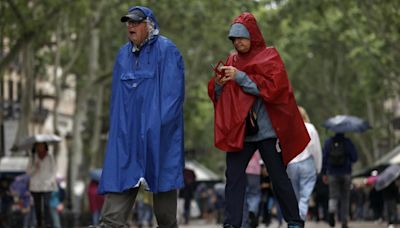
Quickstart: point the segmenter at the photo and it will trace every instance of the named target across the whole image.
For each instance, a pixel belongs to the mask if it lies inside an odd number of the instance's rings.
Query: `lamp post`
[[[5,148],[4,131],[4,112],[3,114],[4,109],[4,105],[3,90],[3,77],[1,77],[0,80],[0,117],[0,157],[4,157],[5,155]]]
[[[71,170],[72,168],[72,155],[71,151],[72,135],[69,133],[68,133],[65,138],[66,138],[67,146],[67,153],[68,157],[67,162],[67,192],[66,203],[66,207],[68,210],[72,210],[72,191],[73,191]]]

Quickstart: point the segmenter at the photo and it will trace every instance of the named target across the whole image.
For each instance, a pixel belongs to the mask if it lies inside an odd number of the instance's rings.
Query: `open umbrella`
[[[387,187],[388,186],[400,176],[400,165],[394,164],[386,168],[382,173],[378,175],[375,184],[375,189],[379,191]]]
[[[54,134],[38,134],[27,138],[23,140],[16,146],[16,150],[24,150],[31,149],[34,143],[39,143],[43,142],[50,143],[57,143],[61,141],[61,137],[58,136]]]
[[[341,133],[350,132],[362,132],[367,130],[371,128],[370,124],[366,121],[360,118],[354,116],[346,115],[338,115],[327,119],[324,123],[324,127],[335,132]]]
[[[27,191],[29,191],[28,187],[30,178],[30,176],[26,174],[21,174],[23,175],[16,176],[14,181],[11,183],[10,187],[11,191],[15,192],[16,193],[21,197],[25,195]]]
[[[101,176],[102,172],[102,169],[98,168],[99,169],[94,169],[89,172],[90,177],[91,179],[96,181],[100,181]]]
[[[369,176],[366,180],[366,184],[371,186],[375,185],[375,184],[377,180],[377,176]]]

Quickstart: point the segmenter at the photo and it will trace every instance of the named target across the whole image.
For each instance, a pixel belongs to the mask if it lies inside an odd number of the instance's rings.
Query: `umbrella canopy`
[[[376,190],[381,190],[387,187],[388,186],[400,176],[400,165],[394,164],[385,169],[381,174],[379,174],[376,180],[375,185]]]
[[[395,148],[388,152],[383,156],[376,161],[375,164],[379,165],[384,164],[388,165],[391,164],[400,164],[400,145],[399,145],[395,147]]]
[[[221,179],[219,176],[209,169],[198,162],[194,160],[190,160],[192,161],[185,161],[185,168],[192,170],[193,170],[196,177],[196,181],[217,181]]]
[[[28,187],[30,178],[29,175],[25,174],[23,174],[18,176],[17,176],[13,182],[11,184],[10,189],[14,192],[18,194],[18,196],[22,197],[23,196],[29,191]]]
[[[100,169],[94,169],[89,172],[89,173],[91,179],[96,181],[100,181],[101,176],[102,172],[102,169],[98,168]]]
[[[371,186],[375,185],[375,184],[377,180],[377,176],[369,176],[366,180],[366,184]]]
[[[370,124],[366,121],[360,118],[354,116],[344,115],[337,115],[337,116],[327,119],[324,123],[324,127],[328,129],[338,133],[353,132],[363,132],[371,128]]]
[[[40,143],[44,142],[49,143],[57,143],[61,141],[61,137],[58,136],[54,134],[38,134],[33,136],[32,136],[25,139],[21,141],[19,145],[17,145],[16,149],[19,150],[26,150],[31,149],[34,143]]]

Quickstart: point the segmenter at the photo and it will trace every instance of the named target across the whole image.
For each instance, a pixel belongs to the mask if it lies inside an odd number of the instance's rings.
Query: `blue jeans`
[[[247,228],[248,226],[248,216],[249,212],[253,212],[256,216],[258,219],[258,211],[261,199],[261,198],[260,175],[251,174],[247,174],[247,183],[245,195],[245,200],[243,208],[243,213],[242,228]]]
[[[92,224],[94,225],[98,225],[100,217],[100,213],[101,211],[102,210],[98,209],[93,212],[92,213]]]
[[[288,164],[287,168],[287,172],[290,179],[296,196],[299,204],[299,208],[300,216],[303,220],[306,220],[308,209],[308,203],[316,182],[317,176],[316,170],[313,158],[310,157],[302,161]]]
[[[51,218],[52,216],[53,226],[55,228],[61,228],[60,218],[58,213],[57,208],[51,207],[50,210]]]

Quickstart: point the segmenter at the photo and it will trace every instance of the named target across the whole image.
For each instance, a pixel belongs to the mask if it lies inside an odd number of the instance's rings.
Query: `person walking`
[[[347,228],[348,226],[349,209],[350,201],[351,176],[352,170],[352,164],[356,162],[358,158],[358,153],[353,143],[349,138],[345,137],[344,133],[336,133],[334,136],[327,139],[324,144],[323,151],[323,164],[321,173],[323,174],[323,181],[329,185],[329,195],[328,222],[331,227],[335,227],[335,215],[340,204],[340,215],[342,226],[342,228]]]
[[[60,228],[62,227],[61,222],[60,215],[64,209],[63,198],[64,198],[63,193],[60,186],[57,183],[57,190],[52,192],[50,198],[50,212],[53,224],[52,228]]]
[[[98,188],[99,182],[96,180],[92,179],[89,183],[87,189],[87,194],[89,206],[89,209],[91,213],[92,217],[92,223],[93,225],[97,225],[99,223],[100,213],[104,203],[104,196],[99,194],[98,193]]]
[[[129,9],[127,14],[121,17],[121,22],[126,23],[129,41],[121,47],[117,55],[113,71],[112,90],[110,105],[110,126],[109,135],[99,188],[99,193],[105,194],[105,201],[102,210],[99,227],[128,227],[127,221],[137,195],[139,186],[143,184],[147,190],[154,194],[154,210],[157,221],[159,227],[177,227],[177,189],[183,188],[184,149],[183,120],[184,82],[184,64],[183,59],[176,45],[169,39],[159,34],[159,25],[151,9],[141,6],[134,6]]]
[[[247,227],[253,228],[258,226],[259,215],[258,213],[260,205],[261,199],[261,163],[260,165],[261,158],[258,150],[253,155],[249,162],[245,172],[246,172],[247,183],[246,186],[244,207],[243,214],[242,224],[242,228],[249,228]]]
[[[383,199],[384,203],[384,209],[386,213],[386,219],[388,224],[388,228],[394,228],[396,224],[400,223],[399,222],[398,217],[397,202],[400,196],[399,193],[400,193],[398,184],[400,183],[400,180],[396,180],[392,182],[389,185],[383,189],[382,190]]]
[[[191,203],[194,196],[194,194],[196,186],[196,176],[194,170],[185,167],[183,173],[184,171],[184,179],[185,187],[180,190],[180,194],[181,194],[184,201],[183,211],[183,215],[184,223],[185,225],[189,224],[191,208]]]
[[[305,150],[298,155],[292,160],[289,163],[287,167],[287,172],[290,179],[299,204],[300,217],[305,221],[307,217],[309,202],[310,198],[315,186],[317,178],[318,173],[320,173],[322,166],[322,151],[318,132],[317,131],[313,124],[310,123],[309,117],[307,113],[303,107],[299,107],[300,112],[311,139]]]
[[[226,152],[226,195],[224,227],[240,227],[242,223],[243,206],[246,184],[246,178],[245,169],[254,152],[258,149],[270,175],[272,184],[280,205],[285,219],[290,227],[303,227],[304,222],[300,217],[296,197],[286,171],[286,165],[306,147],[310,139],[303,121],[297,107],[293,92],[283,63],[277,50],[272,47],[267,47],[256,20],[252,14],[246,12],[236,17],[231,25],[228,36],[237,52],[228,56],[227,60],[221,68],[214,67],[216,74],[208,83],[208,93],[214,105],[215,122],[214,127],[214,139],[216,147]]]
[[[53,155],[48,150],[48,144],[43,142],[44,143],[34,143],[32,150],[32,156],[30,156],[28,166],[26,173],[30,176],[29,189],[33,198],[37,224],[38,228],[45,227],[52,227],[53,224],[50,209],[50,200],[52,192],[57,190],[56,175],[56,164]]]

